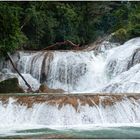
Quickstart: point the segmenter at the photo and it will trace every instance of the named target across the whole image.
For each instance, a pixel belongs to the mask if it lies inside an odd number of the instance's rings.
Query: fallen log
[[[28,82],[26,80],[18,70],[15,65],[13,60],[12,59],[12,58],[8,52],[7,55],[7,56],[10,62],[15,70],[23,80],[28,88],[28,92],[32,92],[32,89]]]
[[[45,48],[42,50],[46,50],[55,49],[56,46],[66,45],[70,45],[71,46],[75,49],[79,49],[80,44],[79,46],[79,44],[75,44],[71,41],[67,40],[63,42],[56,42],[56,43]]]

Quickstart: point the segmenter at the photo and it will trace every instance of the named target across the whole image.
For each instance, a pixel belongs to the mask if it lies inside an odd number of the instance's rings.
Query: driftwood
[[[73,47],[75,48],[73,49],[79,49],[79,45],[80,47],[79,43],[78,45],[73,43],[72,41],[67,40],[63,42],[58,42],[54,44],[49,46],[42,50],[48,50],[53,49],[57,46],[65,45],[69,45]]]
[[[12,59],[9,53],[7,53],[7,56],[10,61],[12,65],[15,70],[23,80],[28,88],[28,91],[31,92],[32,92],[32,88],[31,87],[26,80],[18,70],[15,65],[14,61]]]

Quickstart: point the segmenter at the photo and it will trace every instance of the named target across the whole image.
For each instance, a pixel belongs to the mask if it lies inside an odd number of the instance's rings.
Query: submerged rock
[[[19,85],[18,79],[16,78],[11,78],[0,82],[0,93],[24,93],[24,91]]]
[[[46,93],[63,93],[66,92],[62,89],[52,89],[50,88],[46,85],[42,84],[39,89],[39,92]]]

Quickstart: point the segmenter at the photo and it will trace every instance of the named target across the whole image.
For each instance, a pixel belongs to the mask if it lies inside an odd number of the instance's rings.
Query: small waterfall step
[[[55,128],[57,126],[66,127],[72,125],[72,126],[81,125],[81,127],[85,125],[105,126],[126,125],[140,125],[140,94],[82,94],[43,94],[28,94],[30,95],[24,94],[14,94],[0,95],[0,120],[1,124],[0,125],[0,129],[12,127],[20,127],[21,125],[25,125],[41,127],[51,127]]]
[[[35,104],[44,103],[51,105],[55,105],[58,106],[59,109],[64,106],[66,105],[70,105],[76,109],[77,111],[78,106],[87,106],[85,105],[94,106],[100,106],[100,105],[104,107],[107,106],[111,106],[117,103],[117,102],[121,102],[127,100],[128,100],[133,103],[134,101],[138,101],[140,98],[140,94],[136,93],[117,94],[103,93],[95,93],[97,94],[86,93],[80,94],[82,93],[70,94],[55,93],[35,93],[37,94],[31,93],[24,94],[22,93],[10,93],[6,94],[0,94],[0,99],[3,104],[8,103],[9,99],[11,98],[21,105],[25,105],[29,107],[31,107]]]

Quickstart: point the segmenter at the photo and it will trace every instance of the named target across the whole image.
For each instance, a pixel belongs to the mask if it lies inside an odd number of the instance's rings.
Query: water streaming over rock
[[[93,93],[100,92],[130,92],[140,92],[140,83],[138,78],[140,74],[139,70],[140,54],[140,38],[135,38],[128,41],[122,45],[118,45],[107,42],[106,41],[100,44],[96,50],[97,51],[58,51],[36,52],[17,52],[17,54],[13,56],[15,60],[17,67],[22,74],[31,75],[34,83],[35,79],[40,83],[46,83],[50,88],[59,89],[63,89],[68,92],[85,92],[89,93],[89,92]],[[0,65],[1,68],[9,68],[13,73],[13,69],[9,66],[9,62]],[[27,80],[29,79],[27,76]]]
[[[139,93],[140,91],[140,44],[140,38],[135,38],[122,45],[118,45],[107,42],[103,42],[98,49],[89,51],[58,51],[36,52],[25,52],[21,51],[13,55],[13,58],[16,63],[16,66],[33,88],[33,90],[37,90],[42,83],[46,84],[51,88],[57,89],[59,88],[63,89],[69,93],[73,93],[77,92],[81,94],[82,93],[126,93]],[[0,106],[0,129],[7,132],[7,130],[14,130],[27,128],[54,127],[59,126],[63,127],[74,126],[74,125],[82,127],[88,125],[112,126],[119,125],[131,125],[140,124],[140,99],[129,98],[125,97],[121,100],[116,100],[111,102],[103,102],[108,105],[104,105],[102,100],[97,104],[94,100],[90,100],[90,104],[80,104],[80,100],[78,100],[79,103],[76,109],[73,105],[74,100],[68,99],[66,101],[65,97],[61,102],[58,98],[58,104],[48,104],[49,101],[38,103],[35,102],[30,108],[25,104],[19,104],[15,99],[11,98],[8,99],[8,102],[3,104],[1,99]],[[15,73],[13,69],[10,65],[8,61],[6,63],[4,60],[0,62],[0,80],[6,79],[10,77],[18,77],[20,83],[26,90],[27,87],[19,76]],[[65,103],[70,101],[70,104]],[[85,98],[88,99],[88,103],[90,98]],[[54,98],[54,102],[56,101]]]
[[[7,103],[5,104],[4,105],[1,101],[0,104],[0,128],[4,127],[8,126],[6,127],[20,126],[21,124],[26,125],[35,126],[39,125],[43,127],[56,126],[66,127],[72,125],[94,125],[101,126],[117,124],[120,125],[132,125],[136,123],[140,123],[140,99],[135,100],[134,98],[128,98],[124,97],[122,101],[119,101],[111,105],[106,105],[105,107],[102,103],[97,104],[91,99],[93,103],[93,106],[89,106],[88,104],[84,105],[85,106],[79,104],[77,111],[72,105],[68,104],[63,106],[59,109],[58,108],[59,103],[55,105],[51,105],[46,102],[38,103],[34,103],[31,108],[25,105],[18,104],[15,99],[11,98],[9,98]],[[103,98],[105,97],[99,97],[101,98],[99,99]]]

